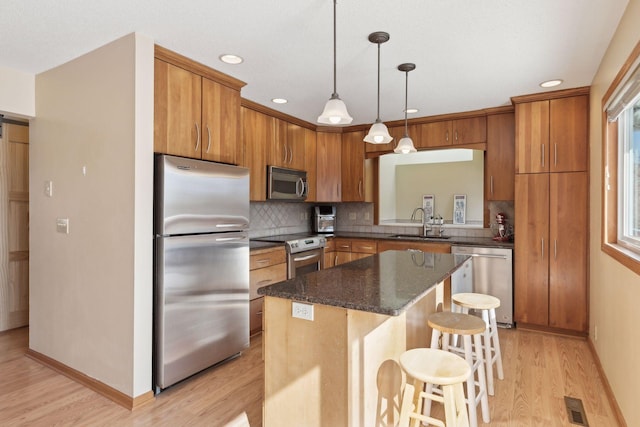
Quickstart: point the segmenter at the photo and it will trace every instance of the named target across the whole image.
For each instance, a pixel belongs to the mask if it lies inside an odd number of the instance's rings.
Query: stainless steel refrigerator
[[[236,355],[249,346],[249,169],[228,165],[165,155],[155,155],[154,232],[154,385],[157,392],[219,362]]]

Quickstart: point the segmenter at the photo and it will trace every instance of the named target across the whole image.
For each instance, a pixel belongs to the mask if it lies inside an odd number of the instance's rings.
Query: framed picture
[[[466,195],[454,195],[453,216],[453,224],[465,224],[466,218]]]
[[[435,199],[434,195],[423,195],[423,201],[422,206],[424,210],[424,215],[427,220],[432,217],[434,216],[435,208],[434,203],[435,205]]]

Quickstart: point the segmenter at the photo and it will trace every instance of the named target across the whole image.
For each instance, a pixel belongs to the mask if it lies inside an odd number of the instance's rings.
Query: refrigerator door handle
[[[233,241],[246,240],[246,238],[244,237],[221,237],[214,240],[217,242],[222,242]]]
[[[239,229],[246,227],[246,224],[240,223],[223,223],[221,224],[216,224],[215,226],[218,228],[241,228]]]

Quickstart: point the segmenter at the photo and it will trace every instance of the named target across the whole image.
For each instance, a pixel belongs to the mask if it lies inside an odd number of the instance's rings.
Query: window
[[[603,186],[603,208],[602,223],[603,237],[602,246],[603,250],[640,275],[640,43],[639,43],[603,98],[604,118]]]

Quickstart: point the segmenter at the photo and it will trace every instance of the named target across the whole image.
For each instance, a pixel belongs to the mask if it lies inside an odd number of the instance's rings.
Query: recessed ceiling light
[[[409,114],[417,113],[419,110],[416,108],[407,108],[406,112]]]
[[[242,57],[232,54],[224,54],[219,56],[219,59],[223,62],[234,65],[242,63],[244,61]]]
[[[545,88],[554,87],[559,85],[563,83],[563,80],[559,79],[554,79],[552,80],[545,81],[541,83],[540,82],[540,86]]]
[[[271,100],[273,103],[280,104],[284,104],[288,102],[288,100],[283,98],[274,98]]]

